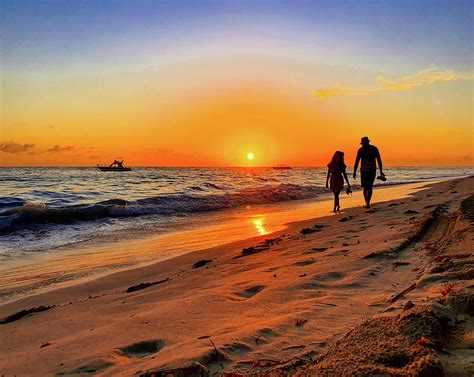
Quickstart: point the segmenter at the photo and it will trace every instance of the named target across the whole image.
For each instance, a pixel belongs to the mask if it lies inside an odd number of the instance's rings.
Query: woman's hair
[[[341,167],[345,168],[346,166],[344,160],[344,152],[340,151],[336,151],[333,156],[332,159],[328,165],[338,164]],[[339,162],[336,161],[337,156],[341,157],[340,158]]]

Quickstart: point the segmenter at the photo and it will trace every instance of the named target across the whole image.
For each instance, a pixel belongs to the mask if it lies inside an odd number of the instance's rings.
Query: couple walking
[[[377,164],[380,171],[380,180],[385,181],[386,179],[384,175],[382,162],[378,148],[371,144],[368,136],[361,138],[361,147],[358,151],[354,166],[353,174],[353,178],[356,179],[359,162],[361,162],[361,166],[360,173],[366,208],[370,208],[370,203],[373,191],[373,186],[376,176]],[[340,211],[339,196],[344,187],[344,178],[347,183],[346,194],[351,193],[350,185],[346,171],[346,166],[344,162],[344,152],[339,151],[335,152],[331,161],[328,165],[328,169],[326,183],[326,187],[329,187],[334,194],[334,212]]]

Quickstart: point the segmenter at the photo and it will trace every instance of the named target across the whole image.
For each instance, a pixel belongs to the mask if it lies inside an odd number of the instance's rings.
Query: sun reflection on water
[[[265,218],[263,217],[259,217],[251,220],[251,222],[257,231],[258,234],[260,235],[264,235],[269,233],[265,228]]]

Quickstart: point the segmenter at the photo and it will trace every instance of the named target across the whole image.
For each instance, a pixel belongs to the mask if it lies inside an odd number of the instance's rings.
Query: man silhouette
[[[363,189],[364,198],[366,203],[366,208],[370,208],[370,203],[373,192],[373,184],[376,178],[377,164],[380,171],[380,175],[384,177],[382,161],[378,148],[370,144],[370,141],[368,137],[361,137],[361,143],[362,147],[359,148],[354,166],[353,178],[356,179],[359,162],[361,161],[361,167],[360,171],[361,177],[361,185]]]

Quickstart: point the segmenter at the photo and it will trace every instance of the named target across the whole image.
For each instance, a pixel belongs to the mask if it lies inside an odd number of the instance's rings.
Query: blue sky
[[[8,71],[34,70],[35,68],[60,67],[65,65],[94,67],[114,63],[124,68],[156,63],[160,61],[160,54],[175,50],[209,47],[229,53],[229,44],[238,41],[246,46],[248,53],[262,52],[267,44],[276,50],[281,44],[282,54],[298,51],[301,55],[314,56],[321,62],[344,58],[345,63],[377,68],[384,65],[391,69],[419,68],[433,65],[458,70],[468,70],[472,64],[472,35],[473,3],[468,1],[205,1],[47,1],[1,0],[2,18],[1,24],[3,68]]]

